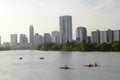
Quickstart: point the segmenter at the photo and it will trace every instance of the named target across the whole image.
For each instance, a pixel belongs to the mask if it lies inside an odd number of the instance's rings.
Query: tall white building
[[[34,42],[34,29],[33,25],[30,25],[29,32],[29,40],[31,45],[33,46]]]
[[[28,47],[28,39],[25,34],[20,34],[20,47]]]
[[[87,41],[87,32],[85,27],[78,27],[76,30],[76,39],[78,42]]]
[[[111,43],[113,42],[113,31],[109,29],[108,28],[107,33],[108,37],[107,35],[108,41],[106,42]]]
[[[60,40],[60,35],[58,31],[54,31],[51,33],[52,35],[51,39],[52,37],[52,43],[59,44]]]
[[[98,30],[94,31],[91,32],[92,37],[91,35],[92,41],[94,43],[100,44],[100,31]]]
[[[11,47],[14,48],[17,46],[17,34],[11,34]]]
[[[0,47],[1,45],[1,35],[0,37]]]
[[[114,30],[113,33],[113,41],[120,41],[120,30]]]
[[[108,35],[107,31],[100,31],[100,43],[105,43],[103,42],[107,43],[108,41],[108,37],[107,39]]]
[[[10,48],[10,42],[4,42],[3,45],[3,47],[7,47]]]
[[[35,33],[34,40],[34,47],[38,47],[40,44],[43,44],[42,36],[37,33]]]
[[[65,16],[63,16],[59,17],[59,21],[60,31],[60,43],[62,44],[68,42],[72,42],[72,17],[67,15]]]
[[[51,37],[49,33],[44,33],[44,43],[46,44],[51,43]]]

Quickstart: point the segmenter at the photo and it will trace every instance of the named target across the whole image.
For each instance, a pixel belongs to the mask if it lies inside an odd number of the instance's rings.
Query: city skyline
[[[60,35],[62,35],[66,37],[68,36],[71,37],[69,34],[71,34],[72,31],[71,30],[70,33],[66,33],[68,34],[62,33],[64,32],[70,32],[65,29],[69,28],[72,20],[72,17],[70,16],[61,16],[60,19],[60,24],[61,24],[63,25],[59,27],[64,29],[61,30],[64,31],[61,33],[60,31],[52,31],[50,35],[50,33],[44,33],[44,36],[40,35],[38,34],[40,33],[34,33],[34,29],[33,25],[30,25],[29,31],[30,31],[29,37],[30,37],[28,41],[28,36],[27,38],[26,34],[21,34],[19,35],[21,36],[17,37],[17,34],[11,34],[10,37],[11,41],[9,42],[3,42],[5,43],[1,44],[0,45],[0,47],[6,47],[12,49],[24,49],[37,48],[39,45],[44,44],[54,43],[57,44],[63,44],[67,42],[69,42],[80,43],[84,41],[89,42],[100,44],[104,43],[108,43],[108,44],[116,41],[120,41],[120,30],[112,30],[110,29],[103,31],[98,30],[94,31],[91,32],[91,36],[88,36],[87,33],[86,27],[84,27],[80,26],[76,28],[76,39],[72,39],[71,41],[71,38],[70,39],[70,40],[66,38],[61,37],[63,38],[61,43],[60,40]],[[0,42],[1,43],[1,35],[0,37]],[[34,43],[31,39],[32,38],[33,40],[34,38]],[[20,40],[21,41],[18,41],[18,37]],[[32,37],[31,37],[31,33],[32,33]],[[62,23],[61,22],[62,19]],[[64,26],[65,28],[63,28]],[[66,24],[63,24],[64,23]]]
[[[83,26],[79,26],[77,27],[75,33],[76,31],[76,35],[75,38],[72,38],[71,41],[68,42],[70,42],[75,41],[73,40],[79,41],[78,37],[80,37],[80,36],[85,38],[83,40],[87,41],[87,37],[89,37],[93,38],[94,35],[94,38],[93,43],[97,38],[97,41],[98,41],[98,37],[99,37],[101,31],[101,36],[103,36],[107,38],[107,30],[109,35],[110,34],[108,37],[109,41],[110,39],[110,44],[113,40],[112,38],[113,36],[110,36],[114,34],[111,33],[113,32],[115,32],[114,35],[114,36],[115,36],[116,36],[114,40],[114,41],[119,41],[118,37],[119,37],[120,34],[118,34],[120,33],[115,31],[119,31],[120,31],[120,29],[111,29],[110,28],[103,30],[97,29],[90,32],[90,35],[86,34],[88,33],[87,27]],[[36,35],[37,38],[39,35],[39,39],[41,36],[41,38],[45,36],[45,34],[49,34],[51,38],[54,38],[52,36],[54,35],[54,37],[56,36],[52,33],[54,32],[58,32],[57,34],[59,34],[59,36],[60,39],[60,34],[59,33],[60,33],[60,30],[56,31],[56,30],[51,31],[50,33],[46,32],[45,31],[43,35],[42,35],[37,32],[34,32],[34,26],[33,25],[29,25],[29,33],[28,37],[27,35],[22,33],[20,34],[14,33],[13,35],[13,33],[9,35],[10,39],[10,41],[3,41],[1,40],[2,36],[0,36],[0,42],[1,44],[6,43],[10,43],[11,44],[15,42],[16,43],[20,43],[21,41],[21,37],[20,39],[21,35],[25,35],[28,40],[28,43],[33,44],[31,46],[35,43],[33,41],[31,42],[30,36],[31,38],[31,32],[32,34],[32,39],[34,39]],[[71,17],[73,16],[67,16],[69,15],[65,16],[59,16],[62,17]],[[101,42],[101,43],[106,42],[108,42],[106,40],[108,39],[104,40],[106,41]],[[69,25],[66,25],[66,30],[68,26]],[[100,42],[97,42],[96,41],[95,42],[99,44]],[[66,23],[69,23],[69,18],[68,19],[68,22]],[[80,43],[82,40],[82,39],[81,37]],[[74,31],[70,32],[70,34],[73,32]],[[67,42],[68,40],[64,41],[66,40],[63,41]],[[70,36],[70,35],[66,35],[66,36]],[[51,41],[52,43],[52,39],[49,40],[51,40],[50,43]],[[67,18],[65,19],[66,21]],[[60,25],[59,28],[61,27]],[[98,33],[99,30],[99,35]],[[63,23],[65,23],[64,21]],[[60,22],[59,24],[61,24]],[[96,32],[97,30],[97,34]],[[85,37],[86,35],[86,39]],[[13,45],[15,45],[14,43]],[[60,21],[61,23],[61,20]],[[84,29],[86,30],[83,30]],[[95,37],[96,35],[96,38]],[[112,32],[111,31],[112,30]]]
[[[120,22],[120,15],[119,17],[120,11],[119,12],[120,6],[120,1],[118,0],[77,0],[36,0],[10,0],[12,1],[4,0],[0,0],[0,34],[2,41],[3,43],[3,41],[7,42],[10,41],[10,34],[20,34],[22,33],[27,35],[28,36],[29,36],[29,32],[28,29],[30,24],[34,24],[33,25],[35,29],[35,32],[37,32],[42,35],[46,32],[50,33],[55,30],[59,31],[59,21],[58,17],[60,16],[67,15],[71,15],[73,19],[73,37],[74,39],[76,38],[75,34],[76,35],[75,29],[79,26],[84,26],[86,27],[88,31],[88,35],[91,35],[91,31],[93,31],[97,29],[103,30],[107,30],[109,28],[113,30],[119,29],[120,25],[119,20]]]

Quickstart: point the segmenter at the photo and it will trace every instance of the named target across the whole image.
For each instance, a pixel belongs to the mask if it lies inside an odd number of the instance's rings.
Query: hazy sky
[[[103,30],[107,30],[109,28],[114,30],[115,29],[120,29],[120,0],[0,0],[0,34],[2,37],[2,42],[9,41],[10,41],[10,34],[12,34],[17,33],[18,35],[22,33],[27,35],[28,37],[29,30],[29,26],[31,23],[34,27],[35,31],[36,32],[42,35],[47,32],[50,33],[55,30],[59,30],[59,16],[67,15],[71,15],[73,19],[73,35],[75,39],[75,35],[76,27],[80,26],[84,26],[87,28],[88,34],[89,35],[91,35],[91,31],[93,31],[97,29]]]

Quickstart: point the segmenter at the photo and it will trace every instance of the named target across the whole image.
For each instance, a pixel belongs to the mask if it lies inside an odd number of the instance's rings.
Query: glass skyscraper
[[[29,32],[29,37],[30,35],[29,40],[31,45],[33,46],[34,42],[34,30],[33,25],[30,25]]]

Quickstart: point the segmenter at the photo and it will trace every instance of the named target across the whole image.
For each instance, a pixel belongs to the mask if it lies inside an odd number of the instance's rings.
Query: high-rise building
[[[86,42],[91,42],[91,36],[87,36]]]
[[[37,33],[35,33],[34,40],[34,47],[37,47],[41,44],[43,44],[42,37],[42,36]]]
[[[0,37],[0,47],[4,47],[3,46],[1,42],[1,35]]]
[[[44,33],[44,43],[47,44],[47,43],[51,43],[51,37],[49,33]]]
[[[76,40],[79,42],[86,41],[87,39],[87,32],[85,27],[78,27],[76,30]]]
[[[107,31],[107,35],[108,41],[106,42],[111,43],[113,42],[113,31],[109,29]]]
[[[59,44],[60,40],[60,36],[58,31],[54,31],[50,34],[52,34],[52,43]]]
[[[25,34],[20,34],[20,47],[28,47],[28,39]]]
[[[120,41],[120,30],[114,30],[113,33],[113,41]]]
[[[100,31],[100,43],[105,43],[103,42],[107,43],[108,41],[108,35],[107,31]]]
[[[33,46],[34,42],[34,29],[33,25],[30,25],[29,32],[29,37],[30,35],[29,40],[31,45]]]
[[[63,16],[59,17],[59,21],[60,31],[60,43],[62,44],[68,42],[72,42],[72,17],[67,15],[65,16]]]
[[[1,35],[0,37],[0,47],[1,45]]]
[[[17,34],[11,34],[11,47],[14,48],[17,46]]]
[[[91,32],[92,37],[91,35],[92,41],[94,43],[100,44],[100,31],[98,30],[94,31]]]
[[[3,44],[3,48],[4,47],[10,48],[10,42],[4,42]]]

